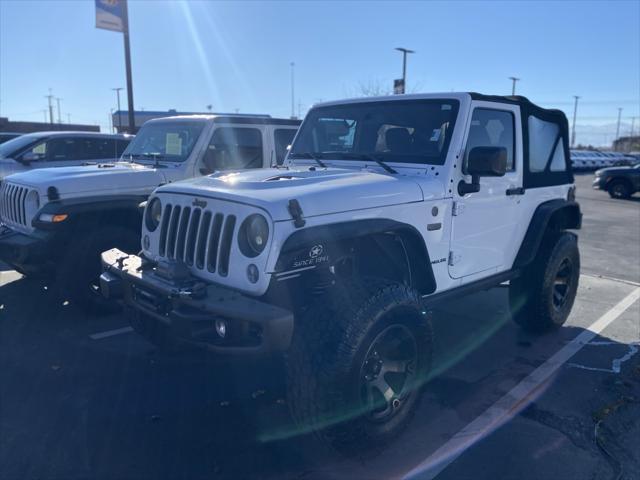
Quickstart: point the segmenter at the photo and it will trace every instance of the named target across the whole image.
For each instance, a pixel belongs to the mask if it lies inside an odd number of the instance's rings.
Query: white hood
[[[150,194],[157,186],[167,181],[161,169],[157,169],[137,164],[120,162],[113,164],[90,165],[84,166],[35,169],[9,176],[6,181],[16,184],[30,187],[38,191],[41,196],[46,195],[48,187],[54,186],[62,199],[90,195],[145,194]]]
[[[315,171],[308,169],[275,169],[251,170],[220,174],[175,183],[161,187],[157,193],[172,193],[186,194],[191,196],[216,198],[249,204],[263,208],[270,213],[274,221],[291,220],[291,215],[287,208],[289,200],[296,199],[302,208],[304,217],[310,217],[341,212],[371,208],[377,208],[444,197],[444,188],[441,182],[434,180],[417,183],[414,177],[381,173],[375,171],[332,168]]]

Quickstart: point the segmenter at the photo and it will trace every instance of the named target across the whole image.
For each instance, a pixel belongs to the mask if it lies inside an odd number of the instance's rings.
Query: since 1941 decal
[[[298,268],[317,265],[318,264],[326,262],[329,260],[329,256],[325,253],[323,244],[316,244],[309,249],[308,253],[307,258],[300,259],[293,262],[292,268]]]

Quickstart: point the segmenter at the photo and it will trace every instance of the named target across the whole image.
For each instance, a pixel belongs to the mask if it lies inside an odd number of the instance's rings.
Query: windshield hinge
[[[449,254],[448,260],[448,264],[449,266],[453,266],[457,264],[461,259],[461,255],[453,251],[450,251]]]

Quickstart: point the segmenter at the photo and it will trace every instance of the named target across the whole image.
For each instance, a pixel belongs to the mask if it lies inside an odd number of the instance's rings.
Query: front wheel
[[[578,286],[580,270],[580,260],[576,235],[568,232],[547,235],[533,263],[524,271],[520,277],[511,281],[509,292],[510,308],[513,320],[526,330],[539,332],[559,327],[564,324],[568,317],[574,302]]]
[[[626,199],[631,197],[632,193],[631,189],[629,185],[626,181],[618,181],[620,180],[612,182],[608,189],[608,192],[611,198],[617,198]]]
[[[311,431],[337,449],[343,451],[387,441],[402,430],[416,409],[421,387],[426,380],[430,365],[432,346],[431,326],[422,309],[419,295],[408,286],[387,282],[366,281],[347,283],[327,294],[328,298],[308,309],[302,317],[296,320],[296,329],[287,362],[289,403],[294,419],[302,431]]]

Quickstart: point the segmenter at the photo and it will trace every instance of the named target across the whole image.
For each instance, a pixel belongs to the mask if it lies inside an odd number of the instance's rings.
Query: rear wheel
[[[512,317],[516,323],[525,329],[539,332],[559,327],[564,324],[570,312],[574,302],[579,280],[580,261],[576,235],[568,232],[561,232],[548,235],[540,249],[532,265],[527,268],[520,277],[511,281],[509,292],[510,305]]]
[[[621,198],[625,199],[630,197],[632,195],[632,191],[631,187],[627,181],[621,180],[615,180],[609,185],[608,190],[609,195],[613,198]]]
[[[139,235],[135,230],[117,226],[103,226],[82,235],[75,236],[67,246],[67,250],[60,263],[56,273],[56,284],[59,296],[64,299],[68,299],[82,308],[97,313],[112,313],[119,310],[120,306],[116,302],[105,299],[100,292],[99,283],[99,278],[102,271],[101,262],[101,253],[112,248],[118,248],[128,253],[135,253],[140,250],[139,241]]]
[[[419,295],[407,285],[385,282],[367,281],[362,283],[348,282],[327,294],[323,300],[307,310],[296,322],[296,329],[287,362],[289,403],[294,419],[302,431],[311,431],[340,451],[351,451],[355,448],[385,442],[402,430],[416,409],[422,384],[426,381],[431,359],[432,339],[430,323],[423,313]]]

